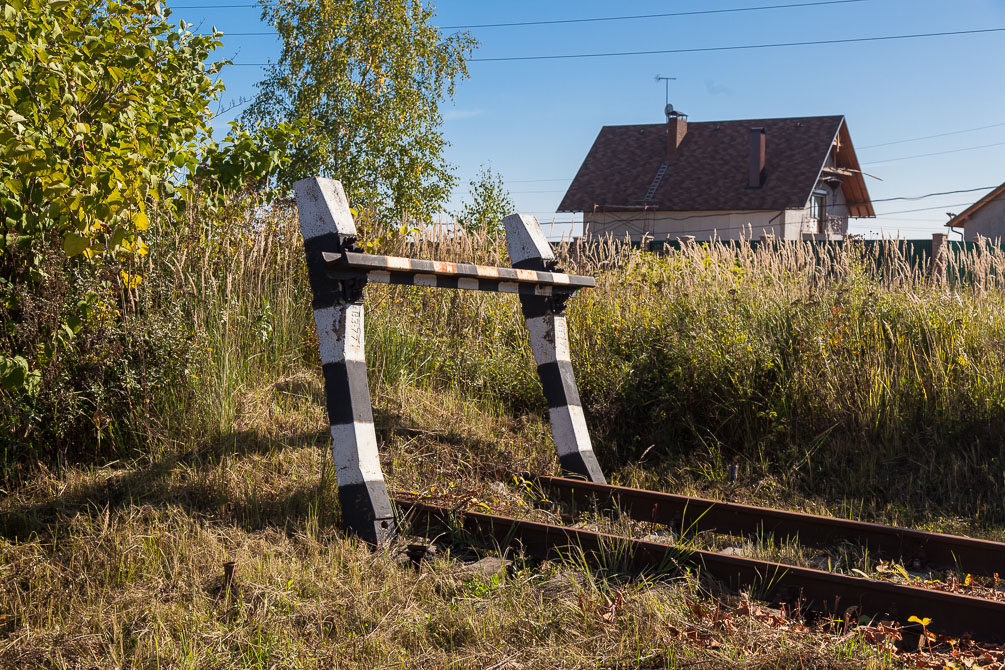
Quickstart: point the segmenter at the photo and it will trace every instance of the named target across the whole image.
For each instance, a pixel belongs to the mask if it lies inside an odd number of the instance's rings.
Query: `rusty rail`
[[[710,531],[733,535],[786,537],[796,539],[804,545],[822,547],[833,546],[843,540],[853,542],[882,556],[917,559],[927,564],[983,575],[1005,574],[1005,543],[810,514],[584,481],[559,477],[539,476],[529,478],[557,499],[582,507],[595,502],[601,506],[615,506],[631,518],[641,521],[649,521],[688,531]]]
[[[934,632],[993,641],[1005,640],[1005,603],[961,594],[883,582],[761,560],[684,548],[590,531],[475,512],[459,512],[413,500],[397,499],[397,506],[410,520],[414,531],[430,534],[459,528],[474,534],[491,537],[503,547],[518,543],[529,555],[539,558],[551,558],[570,551],[581,552],[588,560],[603,561],[603,556],[614,553],[625,568],[634,572],[643,572],[672,567],[695,569],[734,588],[755,586],[761,599],[776,602],[801,602],[804,606],[840,616],[854,606],[861,614],[885,616],[904,622],[912,615],[931,619],[928,629]]]

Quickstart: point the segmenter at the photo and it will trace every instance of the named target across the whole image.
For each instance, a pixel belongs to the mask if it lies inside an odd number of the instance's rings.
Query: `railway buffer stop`
[[[380,466],[366,371],[364,344],[364,292],[369,282],[518,294],[548,406],[553,437],[563,469],[579,477],[575,479],[529,475],[552,496],[575,506],[577,499],[613,507],[634,520],[755,539],[776,538],[825,548],[841,541],[853,541],[872,555],[920,559],[925,564],[996,577],[1005,567],[1005,543],[879,524],[608,485],[596,459],[585,424],[571,365],[564,307],[577,290],[595,286],[594,278],[562,273],[535,217],[515,213],[503,220],[513,268],[507,268],[362,254],[348,203],[340,182],[316,177],[295,184],[320,350],[339,496],[345,526],[371,544],[382,544],[396,534],[394,513]],[[637,572],[668,564],[685,565],[733,587],[759,585],[762,599],[820,611],[839,620],[862,615],[904,621],[912,614],[933,615],[913,639],[929,632],[1005,641],[1005,601],[923,587],[915,579],[903,584],[743,556],[688,548],[568,527],[469,511],[460,516],[465,528],[505,544],[519,542],[530,554],[544,558],[572,544],[592,555],[602,555],[610,543],[628,543],[628,560]],[[419,501],[405,503],[413,520],[435,526],[454,510]]]
[[[562,468],[595,483],[606,483],[591,444],[571,364],[565,311],[566,301],[580,289],[596,286],[594,278],[558,272],[554,255],[535,216],[514,213],[503,220],[512,268],[508,268],[364,254],[357,243],[357,231],[340,181],[314,177],[295,183],[296,200],[303,239],[320,351],[339,498],[345,526],[370,543],[379,544],[395,536],[393,510],[380,465],[366,370],[364,339],[364,294],[369,282],[518,294],[547,403],[553,438]]]

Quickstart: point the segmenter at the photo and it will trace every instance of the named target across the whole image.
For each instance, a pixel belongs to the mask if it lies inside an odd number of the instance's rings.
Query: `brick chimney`
[[[760,188],[763,184],[765,180],[765,162],[766,132],[763,127],[755,127],[749,129],[749,156],[748,179],[748,188]]]
[[[687,115],[674,111],[667,112],[667,129],[666,162],[670,161],[676,153],[687,132]]]

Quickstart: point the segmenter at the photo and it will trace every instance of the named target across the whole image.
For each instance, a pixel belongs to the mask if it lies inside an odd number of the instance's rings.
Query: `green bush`
[[[220,146],[209,137],[210,104],[223,88],[213,77],[223,63],[204,65],[220,35],[195,36],[184,22],[174,28],[155,1],[65,0],[10,0],[0,3],[3,19],[0,35],[0,197],[0,418],[9,429],[1,439],[6,463],[73,451],[111,452],[140,444],[138,426],[146,433],[156,422],[151,409],[163,388],[179,389],[186,358],[183,335],[176,331],[179,308],[170,299],[151,311],[158,298],[148,284],[171,267],[154,264],[171,250],[152,248],[157,243],[170,245],[179,226],[211,225],[236,216],[237,209],[227,204],[236,194],[261,193],[300,127],[291,123],[252,132],[235,130]]]

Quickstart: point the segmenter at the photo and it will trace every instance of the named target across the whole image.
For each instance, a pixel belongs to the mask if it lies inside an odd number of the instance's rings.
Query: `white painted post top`
[[[550,246],[536,217],[532,215],[516,213],[505,217],[503,221],[507,240],[507,248],[514,268],[523,261],[530,259],[550,260],[555,258]]]
[[[344,190],[339,180],[317,177],[297,181],[294,185],[302,234],[306,240],[325,234],[356,235],[356,228]]]

